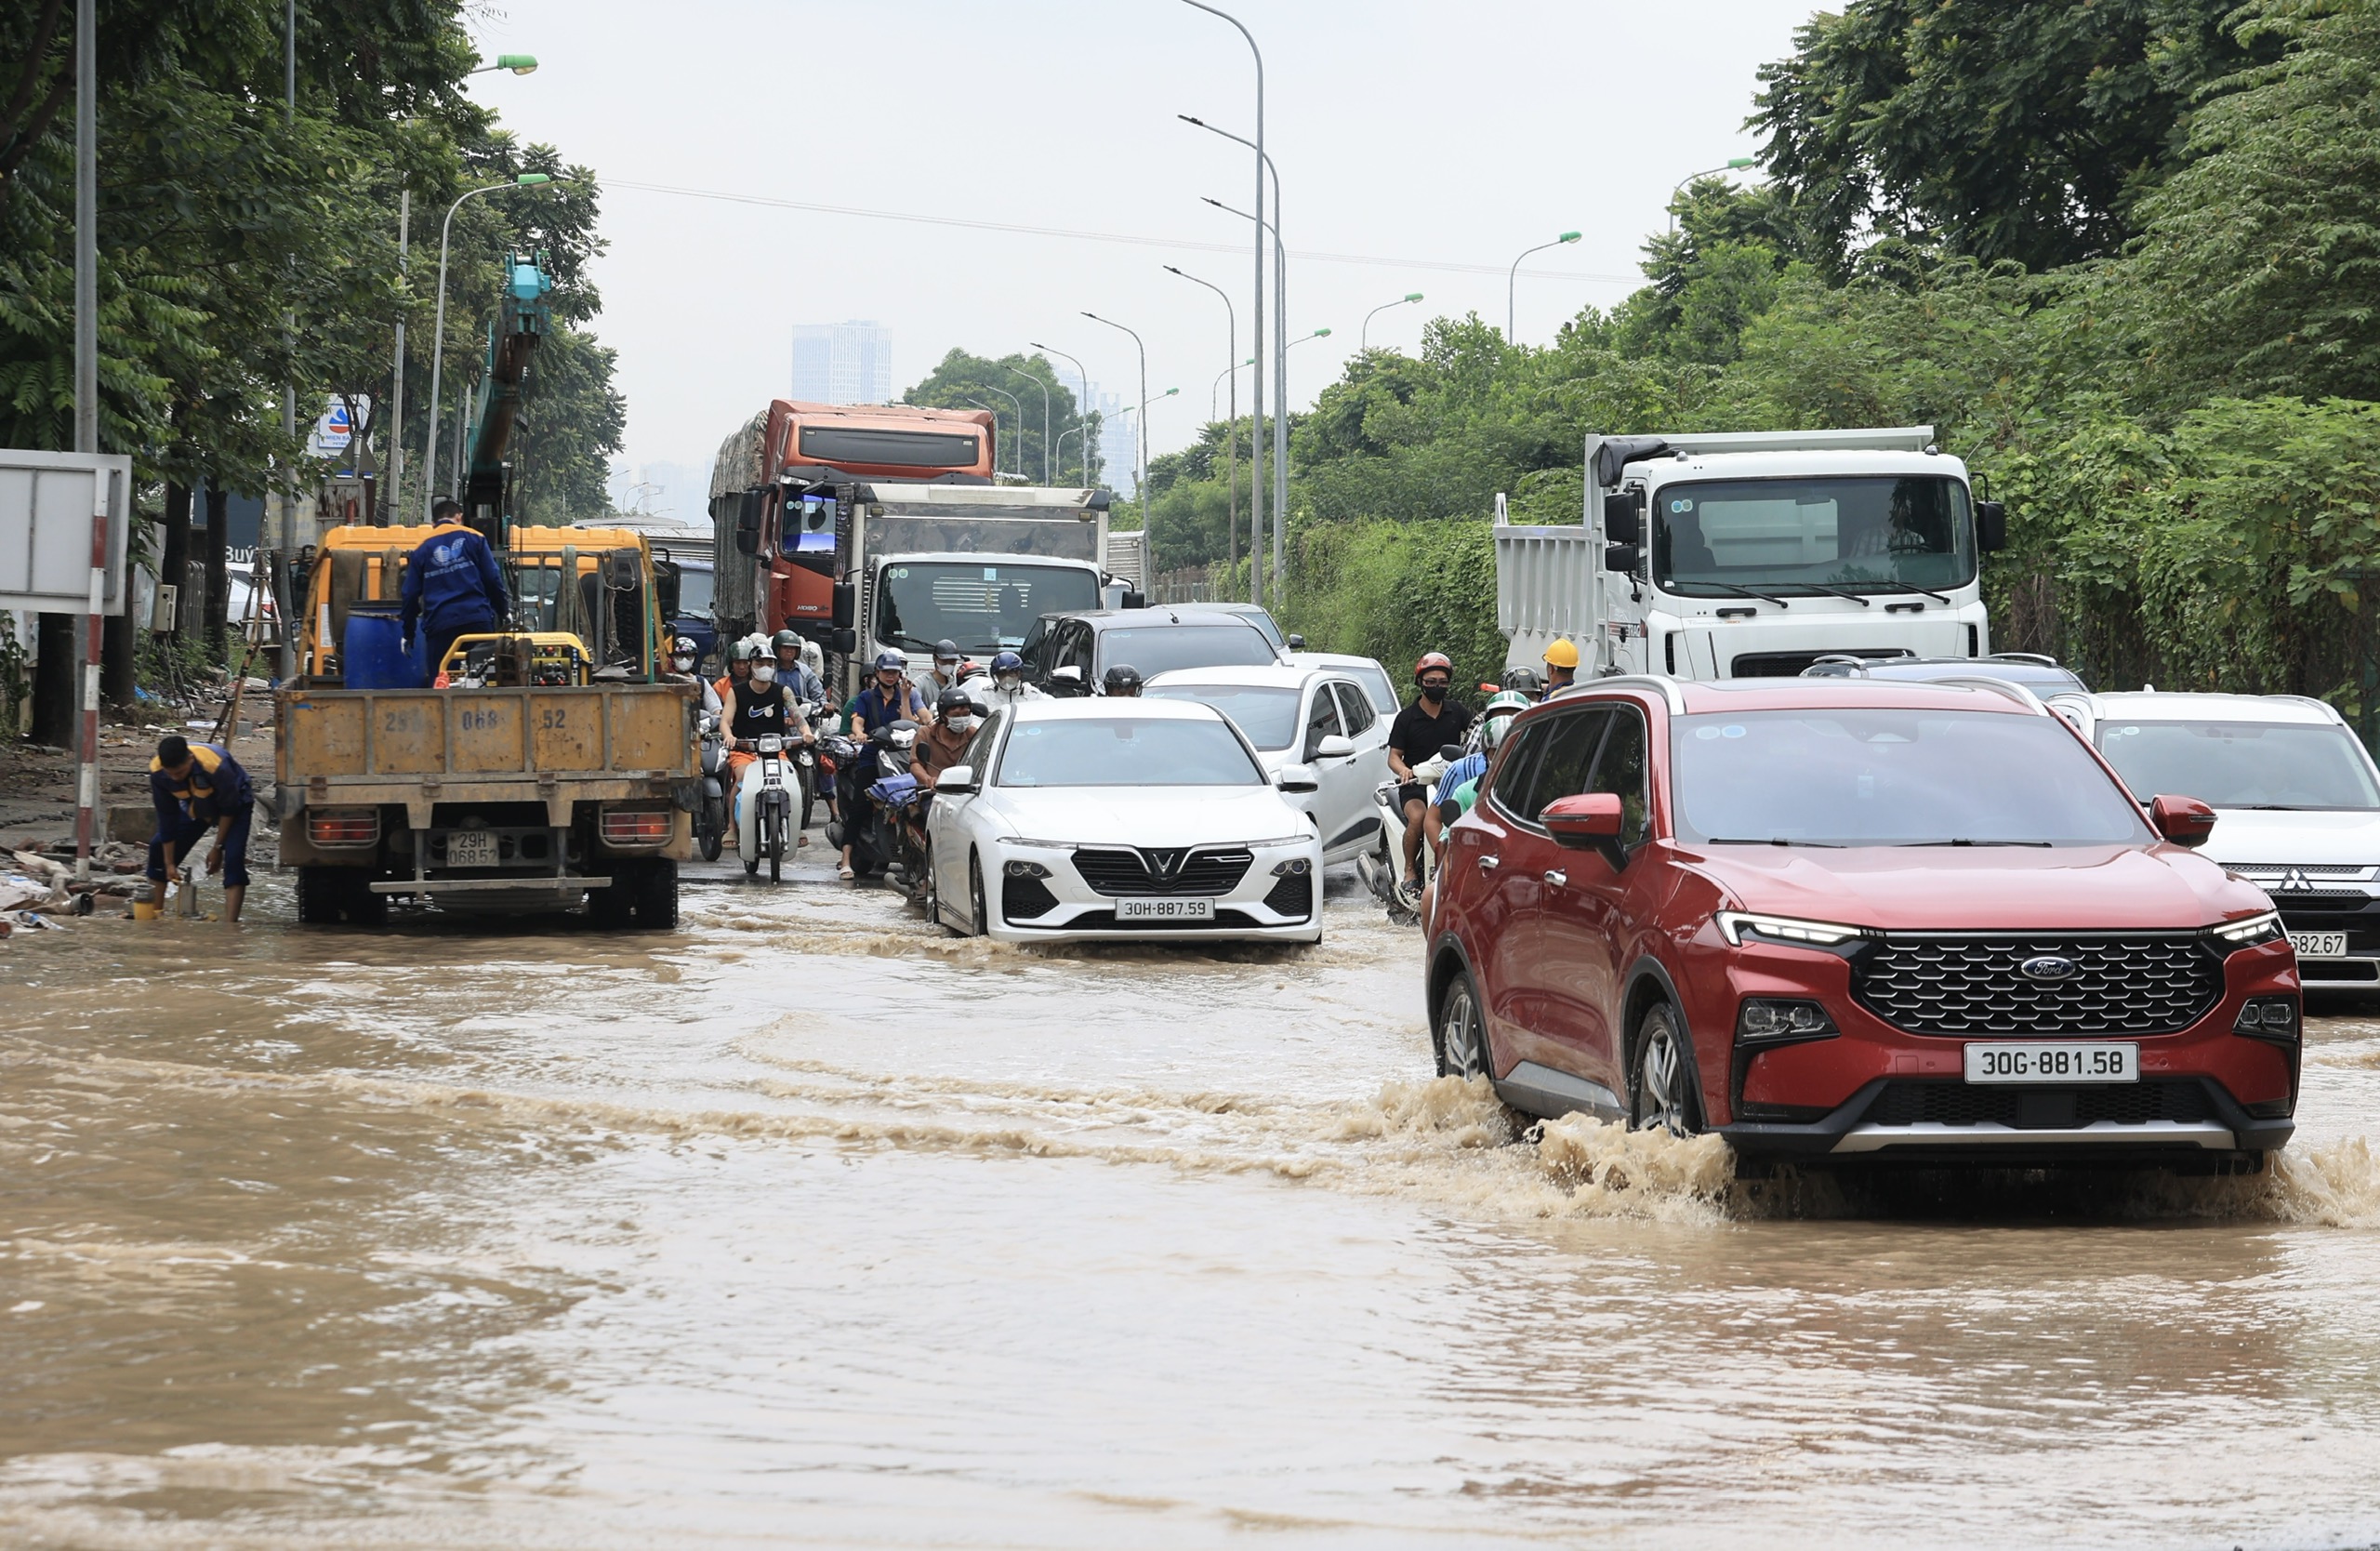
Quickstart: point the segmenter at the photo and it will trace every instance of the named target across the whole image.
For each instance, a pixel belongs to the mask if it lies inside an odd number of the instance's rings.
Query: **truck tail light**
[[[616,846],[652,845],[665,843],[670,839],[674,829],[674,811],[666,808],[604,809],[601,818],[601,834],[605,844]]]
[[[377,808],[308,808],[308,839],[311,844],[322,847],[359,847],[377,844],[380,834],[380,822]]]

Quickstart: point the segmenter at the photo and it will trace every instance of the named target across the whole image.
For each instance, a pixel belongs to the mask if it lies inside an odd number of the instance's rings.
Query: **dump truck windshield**
[[[1960,587],[1974,580],[1977,566],[1973,516],[1965,486],[1951,477],[1884,475],[1684,482],[1660,486],[1653,500],[1654,579],[1663,590],[1689,596],[1740,596],[1740,590],[1816,594],[1836,589],[1861,593]]]

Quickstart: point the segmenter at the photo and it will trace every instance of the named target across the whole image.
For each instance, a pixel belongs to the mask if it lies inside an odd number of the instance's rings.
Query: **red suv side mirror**
[[[2153,827],[2165,840],[2183,846],[2194,848],[2203,844],[2210,837],[2217,816],[2211,807],[2199,800],[2184,796],[2159,795],[2152,799],[2149,813]]]
[[[1620,797],[1611,793],[1584,793],[1558,799],[1543,808],[1539,818],[1557,843],[1568,849],[1593,849],[1601,853],[1616,871],[1625,867],[1628,855],[1620,842],[1625,821]]]

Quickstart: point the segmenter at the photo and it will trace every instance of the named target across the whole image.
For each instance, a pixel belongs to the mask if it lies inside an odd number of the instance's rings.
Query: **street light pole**
[[[1079,360],[1065,352],[1035,341],[1027,341],[1030,347],[1060,357],[1076,365],[1082,387],[1081,395],[1078,402],[1076,413],[1078,425],[1090,412],[1088,374]],[[1090,438],[1086,433],[1080,450],[1083,483],[1087,488],[1091,483],[1089,476],[1089,451]]]
[[[452,220],[457,208],[469,199],[497,191],[547,184],[558,180],[545,173],[526,172],[517,175],[511,183],[490,184],[466,191],[451,204],[442,224],[441,251],[432,347],[432,375],[429,417],[431,434],[428,444],[424,480],[424,522],[429,524],[434,501],[438,420],[440,405],[445,307],[445,286]],[[462,458],[459,425],[456,458],[458,469]]]
[[[1223,20],[1237,30],[1251,50],[1255,68],[1255,137],[1252,145],[1256,157],[1254,201],[1257,210],[1262,211],[1267,162],[1264,152],[1264,93],[1263,56],[1250,33],[1236,18],[1202,0],[1183,0],[1185,4]],[[1261,535],[1263,522],[1263,379],[1261,367],[1251,384],[1251,525]],[[1252,325],[1252,351],[1260,360],[1264,352],[1264,235],[1261,220],[1252,242],[1255,305]],[[1252,577],[1263,568],[1251,563]],[[1254,589],[1261,603],[1261,582]],[[1276,570],[1278,565],[1276,540]]]
[[[1236,462],[1236,374],[1232,383],[1232,403],[1225,438],[1227,471],[1227,570],[1236,570],[1237,501]],[[1227,319],[1227,362],[1236,358],[1236,314],[1227,294],[1222,288],[1170,265],[1165,265],[1167,272],[1213,291],[1225,305]],[[1210,421],[1213,407],[1210,391]]]
[[[1669,203],[1668,231],[1674,233],[1676,221],[1675,206],[1678,194],[1688,185],[1700,179],[1755,166],[1755,159],[1751,157],[1739,157],[1730,159],[1722,166],[1690,175],[1673,186],[1672,199]]]
[[[1373,309],[1366,314],[1359,331],[1359,351],[1368,351],[1368,328],[1370,318],[1379,312],[1397,306],[1421,302],[1423,293],[1414,292]]]
[[[1136,473],[1135,498],[1142,508],[1144,545],[1151,544],[1146,488],[1147,457],[1147,438],[1144,412],[1139,418],[1137,444],[1139,467]],[[1139,355],[1140,371],[1139,378],[1143,409],[1150,402],[1146,389],[1145,347],[1137,332],[1127,326],[1086,311],[1081,315],[1124,332],[1134,339]],[[1154,550],[1145,551],[1144,571],[1154,561]]]
[[[1051,434],[1050,414],[1051,404],[1048,381],[1033,373],[1023,372],[1018,368],[1007,368],[1013,375],[1025,375],[1040,389],[1044,400],[1043,440],[1041,450],[1041,483],[1045,487],[1051,484]]]
[[[1514,259],[1508,276],[1508,320],[1505,337],[1508,344],[1514,342],[1514,306],[1517,269],[1520,262],[1532,254],[1554,246],[1577,243],[1580,238],[1581,232],[1574,231],[1562,233],[1551,242],[1540,244],[1525,251]]]
[[[1287,463],[1289,435],[1287,383],[1286,315],[1286,251],[1281,228],[1281,178],[1259,141],[1255,143],[1190,115],[1176,115],[1189,124],[1256,150],[1260,173],[1255,218],[1261,241],[1263,227],[1263,172],[1271,172],[1273,190],[1273,219],[1271,224],[1275,252],[1275,446],[1274,468],[1275,496],[1272,529],[1272,572],[1276,603],[1286,602],[1285,537],[1289,471]],[[1261,339],[1256,351],[1263,354]]]

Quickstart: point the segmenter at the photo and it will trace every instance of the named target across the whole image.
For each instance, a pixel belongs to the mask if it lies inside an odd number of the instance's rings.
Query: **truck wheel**
[[[615,862],[612,867],[610,886],[589,889],[587,895],[587,915],[590,924],[602,930],[620,930],[629,925],[633,906],[633,885],[635,863]]]
[[[298,922],[311,925],[336,925],[341,921],[342,875],[349,869],[321,866],[300,866],[297,870],[297,907]]]
[[[376,869],[338,868],[346,886],[345,909],[350,923],[364,927],[385,927],[389,918],[389,895],[373,891],[370,885],[379,875]]]
[[[637,928],[644,930],[676,930],[679,919],[679,881],[676,862],[665,859],[640,864],[629,886]]]

